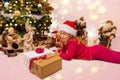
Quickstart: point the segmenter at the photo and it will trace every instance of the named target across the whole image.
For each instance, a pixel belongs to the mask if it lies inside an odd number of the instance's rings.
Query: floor
[[[44,79],[42,80],[74,80],[72,79],[77,80],[119,80],[120,78],[120,64],[108,63],[109,62],[98,61],[94,60],[96,61],[86,61],[80,60],[64,61],[63,59],[62,69],[55,73],[51,75]],[[41,80],[41,79],[31,73],[30,72],[28,68],[24,63],[23,54],[19,53],[16,57],[9,57],[2,52],[0,52],[0,80]]]

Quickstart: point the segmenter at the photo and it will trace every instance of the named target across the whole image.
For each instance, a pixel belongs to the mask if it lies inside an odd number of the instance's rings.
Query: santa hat
[[[59,31],[55,30],[50,33],[59,33],[57,32]]]
[[[69,20],[65,21],[62,25],[61,23],[58,27],[59,32],[61,30],[67,32],[67,33],[72,35],[75,36],[76,36],[76,29],[75,31],[76,27],[75,22],[74,21],[70,21]]]

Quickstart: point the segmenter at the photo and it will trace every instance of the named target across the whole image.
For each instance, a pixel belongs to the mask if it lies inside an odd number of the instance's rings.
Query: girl
[[[75,59],[90,60],[99,60],[115,63],[120,63],[120,52],[114,51],[107,48],[101,45],[87,46],[82,43],[79,41],[77,40],[79,39],[74,38],[76,35],[76,31],[75,29],[76,25],[75,27],[75,22],[67,20],[68,21],[66,21],[62,24],[58,26],[58,30],[60,33],[60,38],[62,46],[61,50],[60,48],[60,52],[59,56],[63,59],[68,60]]]

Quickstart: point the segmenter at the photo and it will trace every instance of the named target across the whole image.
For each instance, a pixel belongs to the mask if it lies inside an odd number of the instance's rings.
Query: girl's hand
[[[55,53],[56,56],[59,56],[61,54],[59,53]]]
[[[60,54],[58,50],[56,50],[55,53],[55,55],[59,56]]]

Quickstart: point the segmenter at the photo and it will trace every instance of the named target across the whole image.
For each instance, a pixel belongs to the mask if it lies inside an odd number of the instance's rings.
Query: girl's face
[[[67,33],[64,31],[60,31],[60,40],[64,45],[67,44],[68,40],[69,40],[71,35]]]

